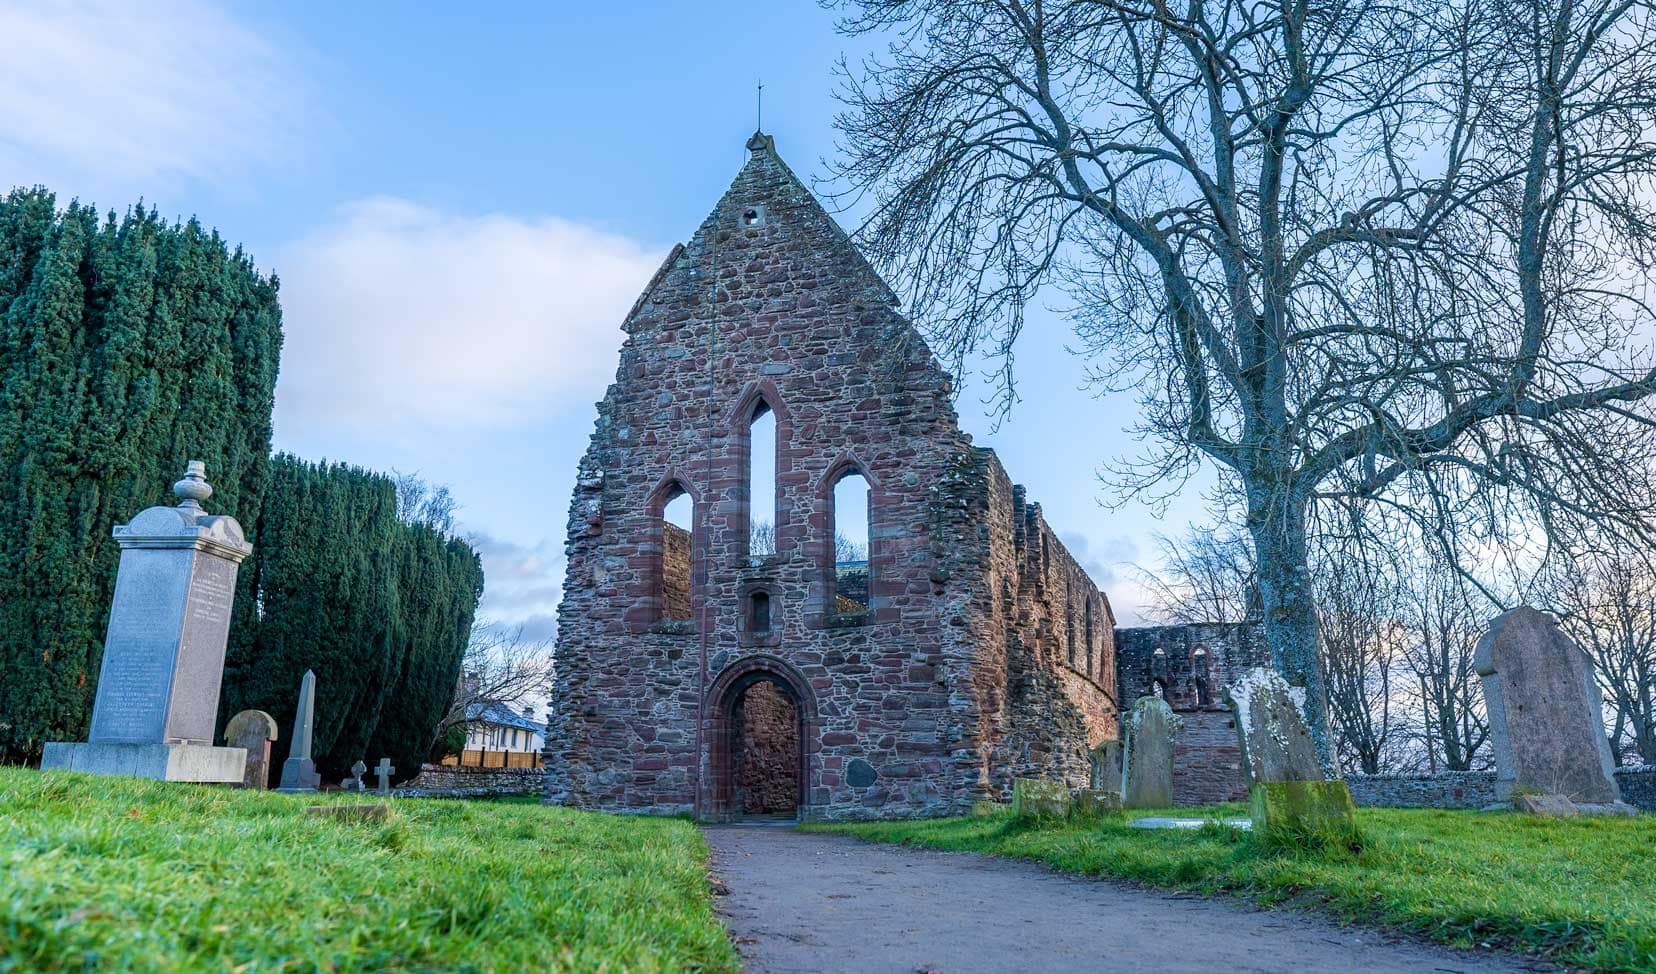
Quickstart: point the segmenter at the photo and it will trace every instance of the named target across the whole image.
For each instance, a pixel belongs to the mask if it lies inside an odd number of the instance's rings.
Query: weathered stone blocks
[[[1013,816],[1018,819],[1035,819],[1062,820],[1068,816],[1070,809],[1070,790],[1064,783],[1059,781],[1019,778],[1014,781],[1012,808]]]
[[[1248,775],[1251,816],[1255,831],[1297,842],[1322,842],[1350,846],[1358,842],[1353,803],[1345,781],[1327,780],[1303,715],[1304,689],[1291,686],[1273,670],[1257,667],[1243,674],[1229,689],[1245,769]]]

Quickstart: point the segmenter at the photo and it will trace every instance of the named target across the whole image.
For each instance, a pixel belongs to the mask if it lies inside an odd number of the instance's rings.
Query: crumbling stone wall
[[[1142,696],[1160,693],[1184,720],[1175,742],[1174,799],[1177,805],[1204,805],[1248,797],[1237,735],[1224,694],[1234,675],[1270,663],[1268,647],[1257,623],[1122,628],[1117,631],[1117,686],[1124,708]]]
[[[687,620],[691,618],[690,582],[691,576],[691,532],[670,523],[663,523],[662,528],[662,593],[664,618],[668,620]]]
[[[738,703],[740,742],[736,773],[742,812],[753,814],[790,813],[796,811],[798,751],[797,712],[790,700],[772,683],[761,681],[749,688]]]
[[[747,164],[688,244],[674,249],[626,318],[619,369],[602,402],[571,502],[552,714],[547,736],[548,800],[586,808],[726,817],[737,813],[734,706],[754,674],[780,682],[802,711],[806,817],[840,819],[963,814],[976,799],[1004,794],[1013,775],[1051,773],[1084,785],[1088,744],[1114,731],[1113,619],[1106,601],[994,459],[957,428],[949,377],[896,307],[895,297],[761,135],[754,137]],[[861,612],[834,590],[833,485],[851,471],[865,476],[871,492],[867,600]],[[758,559],[748,552],[748,423],[761,403],[776,417],[775,553]],[[660,512],[681,491],[694,501],[688,620],[673,619],[661,580],[668,540]],[[758,632],[748,622],[754,593],[768,597],[770,626]]]
[[[442,797],[467,798],[540,794],[544,792],[546,775],[543,768],[500,768],[454,767],[424,764],[416,776],[394,788],[394,793],[401,797]]]

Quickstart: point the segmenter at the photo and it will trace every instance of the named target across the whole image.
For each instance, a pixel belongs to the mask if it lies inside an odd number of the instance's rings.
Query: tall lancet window
[[[661,565],[660,578],[661,618],[665,621],[687,621],[692,619],[692,566],[695,558],[694,533],[694,502],[689,494],[680,490],[665,505],[662,515]]]
[[[750,560],[756,563],[776,554],[776,514],[777,426],[775,414],[762,399],[749,419],[748,455],[749,551]]]
[[[861,613],[871,607],[872,565],[870,557],[870,485],[865,477],[853,469],[840,478],[834,485],[831,523],[833,548],[834,610],[841,613]]]

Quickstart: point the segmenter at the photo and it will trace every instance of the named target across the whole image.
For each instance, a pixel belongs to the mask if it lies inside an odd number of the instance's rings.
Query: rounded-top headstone
[[[261,710],[243,710],[233,716],[225,728],[225,739],[229,745],[247,748],[265,741],[272,741],[278,739],[278,725],[271,715]]]

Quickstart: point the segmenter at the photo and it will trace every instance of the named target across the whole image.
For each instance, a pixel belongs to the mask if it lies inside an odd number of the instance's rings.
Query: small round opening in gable
[[[763,206],[755,206],[744,209],[741,218],[743,227],[756,227],[762,225],[765,221],[765,211]]]

